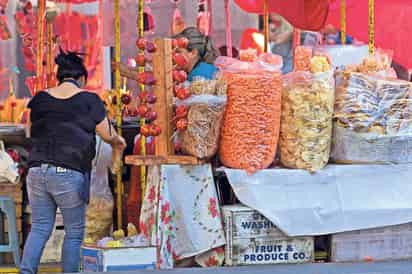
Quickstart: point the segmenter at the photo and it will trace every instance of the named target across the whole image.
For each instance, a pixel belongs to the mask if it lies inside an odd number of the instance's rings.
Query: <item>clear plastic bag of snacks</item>
[[[228,89],[227,83],[222,74],[221,73],[218,73],[217,77],[216,75],[216,84],[215,89],[216,87],[215,94],[218,96],[226,96],[227,94],[227,87]]]
[[[194,77],[190,85],[190,93],[193,95],[197,95],[208,94],[212,95],[215,94],[216,90],[216,80],[209,80],[202,77]]]
[[[256,49],[247,49],[243,50],[240,50],[239,55],[241,61],[248,62],[254,62],[256,61],[258,57],[258,53]]]
[[[86,220],[85,239],[95,242],[110,235],[111,233],[113,222],[113,214],[114,202],[112,194],[108,184],[108,171],[112,163],[112,151],[110,145],[104,142],[98,137],[97,143],[96,156],[93,162],[93,167],[91,176],[90,193],[90,201],[86,213]]]
[[[311,59],[313,54],[313,50],[311,47],[303,46],[299,46],[295,48],[294,55],[294,71],[310,71],[310,67]]]
[[[334,83],[333,72],[313,73],[299,71],[290,73],[283,77],[282,109],[280,137],[280,143],[281,163],[288,168],[294,168],[307,170],[313,172],[321,169],[326,166],[329,160],[332,134],[332,126],[334,102]]]
[[[220,148],[219,152],[221,161],[225,166],[238,169],[246,169],[250,174],[260,169],[267,168],[272,163],[276,153],[277,144],[279,136],[281,104],[281,92],[282,86],[281,73],[278,71],[270,71],[255,63],[247,63],[238,61],[239,65],[234,62],[229,66],[222,70],[225,79],[228,85],[227,97],[228,97],[221,136]]]
[[[335,122],[331,157],[333,161],[343,163],[412,163],[412,83],[400,80],[378,77],[372,73],[368,75],[356,72],[338,73],[335,112]]]
[[[201,95],[199,96],[192,96],[188,99],[183,101],[177,102],[177,105],[183,105],[188,108],[187,121],[187,128],[177,134],[181,150],[184,154],[193,156],[202,159],[210,159],[217,153],[219,145],[220,133],[226,102],[226,96]]]

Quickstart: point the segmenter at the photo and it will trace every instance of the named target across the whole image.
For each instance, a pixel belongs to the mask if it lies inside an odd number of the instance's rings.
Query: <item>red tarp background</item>
[[[323,27],[328,15],[328,9],[330,0],[269,0],[269,11],[272,13],[278,13],[290,22],[294,26],[301,29],[317,31]],[[251,13],[257,13],[262,14],[264,10],[264,0],[234,0],[237,5],[244,10]],[[365,0],[357,0],[361,2]]]
[[[412,0],[375,0],[375,42],[377,47],[385,49],[390,49],[394,50],[394,60],[403,66],[407,69],[412,69],[412,57],[409,50],[412,44]],[[347,33],[364,42],[368,42],[368,0],[346,0],[347,6],[346,17]],[[340,13],[339,0],[330,5],[329,17],[327,21],[335,26],[340,27]]]

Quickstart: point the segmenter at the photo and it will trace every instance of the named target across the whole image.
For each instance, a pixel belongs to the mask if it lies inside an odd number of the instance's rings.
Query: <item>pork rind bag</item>
[[[219,144],[220,134],[226,102],[226,96],[201,95],[197,96],[192,96],[183,101],[179,101],[175,104],[179,105],[184,104],[188,109],[188,113],[187,117],[188,125],[186,130],[178,133],[178,138],[181,150],[184,154],[193,156],[202,159],[210,159],[217,153]]]
[[[97,143],[96,156],[93,162],[93,167],[91,176],[90,193],[90,201],[86,213],[86,220],[85,239],[90,242],[96,242],[101,239],[110,235],[111,233],[113,222],[113,216],[114,200],[108,182],[108,171],[112,163],[112,151],[110,145],[102,141],[98,138]]]
[[[231,168],[247,170],[250,173],[266,168],[273,162],[275,156],[279,136],[281,103],[281,95],[282,85],[281,74],[276,66],[272,64],[271,69],[268,68],[269,64],[263,66],[259,63],[247,63],[238,61],[222,68],[223,73],[228,85],[227,96],[228,100],[224,118],[219,151],[220,159],[224,165]]]
[[[300,71],[290,73],[283,77],[282,108],[280,138],[280,159],[283,166],[290,168],[303,169],[312,172],[319,170],[326,166],[329,160],[332,134],[332,127],[335,91],[334,88],[334,80],[332,72],[317,73],[304,72]]]
[[[341,163],[412,163],[412,83],[400,80],[390,79],[358,73],[345,73],[340,75],[337,90],[337,97],[335,109],[335,119],[331,157],[333,161]]]

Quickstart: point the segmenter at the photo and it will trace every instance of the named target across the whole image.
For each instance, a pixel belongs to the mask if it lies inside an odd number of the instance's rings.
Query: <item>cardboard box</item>
[[[312,262],[314,259],[314,237],[289,237],[282,232],[272,223],[258,212],[247,207],[239,205],[227,206],[223,207],[225,229],[227,244],[225,248],[225,253],[226,265],[232,266],[245,265],[270,264],[284,264]]]
[[[83,272],[103,272],[120,271],[151,270],[156,269],[157,261],[157,252],[155,247],[118,248],[108,249],[88,247],[82,247],[82,262]]]
[[[331,260],[334,262],[358,262],[366,260],[382,261],[389,260],[400,260],[412,258],[412,223],[368,230],[363,230],[341,233],[332,235],[331,252]]]

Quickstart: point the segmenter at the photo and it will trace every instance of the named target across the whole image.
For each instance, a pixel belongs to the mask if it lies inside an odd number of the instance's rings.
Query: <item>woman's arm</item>
[[[96,132],[105,142],[110,144],[113,148],[123,150],[126,148],[126,143],[123,137],[119,136],[116,131],[112,127],[108,118],[106,118],[96,126]]]
[[[30,113],[30,109],[28,109],[27,118],[25,129],[25,132],[26,138],[31,138],[31,124]]]
[[[138,71],[134,69],[129,68],[127,65],[120,63],[118,63],[119,68],[121,76],[129,79],[138,80]],[[116,68],[116,64],[113,60],[112,65],[112,69],[114,72]]]

